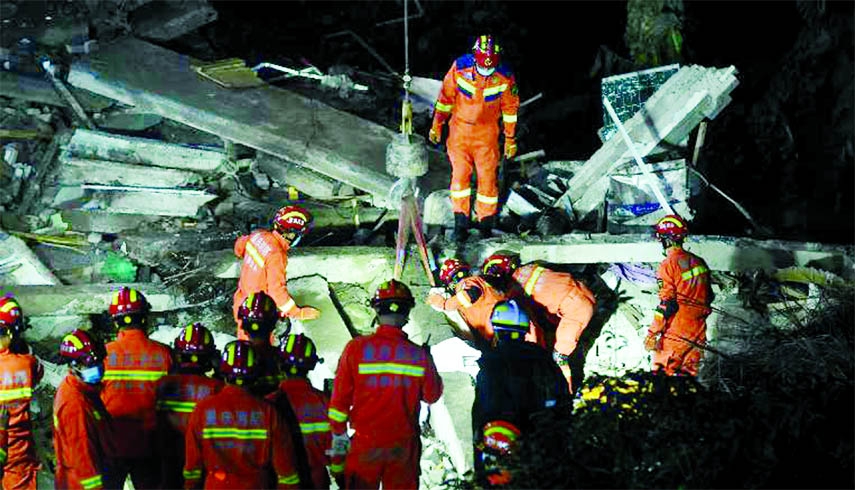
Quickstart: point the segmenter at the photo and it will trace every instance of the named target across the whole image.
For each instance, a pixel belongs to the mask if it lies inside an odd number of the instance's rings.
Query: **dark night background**
[[[851,2],[781,1],[747,2],[685,1],[681,31],[684,41],[682,63],[722,68],[734,64],[741,84],[732,92],[733,102],[710,124],[698,167],[711,181],[747,208],[758,223],[772,231],[767,237],[811,241],[847,243],[853,242],[853,76],[853,28],[855,8]],[[424,15],[410,21],[410,71],[413,75],[441,79],[454,58],[467,51],[474,35],[491,31],[505,45],[505,58],[515,70],[522,101],[542,92],[544,97],[522,110],[520,120],[520,152],[545,149],[549,160],[586,160],[600,145],[595,131],[603,125],[598,89],[601,77],[631,71],[602,57],[603,46],[621,58],[629,58],[625,40],[626,2],[421,1]],[[333,99],[329,103],[394,128],[398,123],[398,82],[350,36],[325,37],[348,28],[363,38],[397,71],[404,72],[403,23],[374,25],[403,16],[402,1],[342,2],[262,2],[213,2],[220,19],[193,34],[170,44],[176,49],[205,56],[245,58],[249,64],[265,61],[301,66],[304,59],[325,71],[336,65],[347,65],[371,84],[374,101],[351,106]],[[726,200],[711,191],[705,191],[694,205],[697,212],[694,227],[698,233],[762,236]],[[428,121],[416,121],[419,130],[426,134]],[[411,15],[419,13],[412,0],[408,6]]]

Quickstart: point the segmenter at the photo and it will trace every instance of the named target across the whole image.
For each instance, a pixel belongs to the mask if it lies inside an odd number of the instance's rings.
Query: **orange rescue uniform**
[[[156,436],[157,421],[156,412],[156,386],[158,381],[170,371],[172,365],[171,350],[165,345],[150,339],[142,329],[121,329],[116,340],[106,345],[105,372],[101,397],[113,420],[114,432],[118,437],[115,443],[115,452],[111,456],[107,485],[121,486],[129,472],[136,488],[152,488],[159,485],[160,466],[156,454],[157,441]]]
[[[198,402],[220,391],[224,383],[220,380],[194,373],[177,373],[161,378],[157,385],[156,406],[158,418],[158,429],[160,456],[162,467],[162,475],[161,484],[162,488],[180,488],[183,484],[182,472],[184,465],[185,448],[184,443],[190,415]]]
[[[514,138],[520,102],[514,76],[505,64],[500,64],[492,75],[485,77],[477,73],[473,54],[468,54],[457,58],[445,76],[440,93],[436,102],[433,126],[441,132],[442,125],[450,117],[447,151],[452,165],[451,194],[454,213],[470,214],[471,180],[473,165],[477,176],[476,214],[479,221],[497,214],[499,193],[498,178],[499,147],[498,142],[499,130],[498,121],[501,117],[506,140]]]
[[[319,489],[328,489],[330,485],[330,479],[327,468],[330,464],[330,459],[326,451],[330,449],[332,440],[330,424],[328,419],[329,397],[319,390],[315,389],[307,378],[290,378],[280,382],[278,391],[269,395],[267,399],[280,409],[280,413],[288,408],[283,405],[290,405],[299,424],[299,429],[307,458],[308,469],[311,475],[312,488]]]
[[[290,247],[288,241],[276,232],[260,229],[248,235],[241,236],[235,243],[234,250],[236,256],[242,260],[239,282],[233,300],[233,312],[234,318],[238,325],[238,338],[247,341],[248,337],[241,327],[241,323],[238,317],[238,309],[249,294],[263,291],[274,300],[281,315],[291,317],[296,317],[300,310],[286,288],[286,278],[287,258]]]
[[[3,489],[36,489],[36,473],[41,467],[35,449],[32,422],[30,415],[30,405],[35,387],[43,376],[43,368],[34,356],[27,354],[15,354],[8,349],[0,350],[0,403],[5,410],[4,424],[0,429],[0,463],[3,469],[2,485]]]
[[[401,328],[381,324],[373,334],[356,338],[348,342],[339,360],[329,411],[329,420],[334,434],[346,434],[348,419],[354,433],[344,466],[346,488],[379,488],[381,480],[384,488],[405,489],[418,487],[421,448],[419,420],[420,402],[435,403],[442,394],[443,384],[432,358],[426,349],[411,342]],[[340,461],[333,461],[333,472],[340,470]]]
[[[226,385],[220,392],[198,402],[189,419],[186,440],[185,466],[183,472],[185,489],[235,489],[298,488],[299,482],[295,462],[293,446],[288,428],[271,403],[256,398],[246,390],[234,385]]]
[[[68,374],[58,388],[54,399],[53,414],[54,427],[53,434],[56,459],[55,488],[62,489],[98,490],[104,487],[104,470],[113,439],[110,435],[110,418],[99,396],[100,385],[87,384],[74,375]]]
[[[654,320],[648,331],[650,335],[662,334],[662,346],[653,353],[653,371],[663,369],[669,376],[679,373],[697,376],[702,350],[692,344],[704,345],[706,341],[706,328],[705,319],[712,312],[710,305],[713,299],[709,269],[703,259],[679,247],[669,247],[666,252],[666,258],[661,264],[657,272],[660,303],[654,314]]]

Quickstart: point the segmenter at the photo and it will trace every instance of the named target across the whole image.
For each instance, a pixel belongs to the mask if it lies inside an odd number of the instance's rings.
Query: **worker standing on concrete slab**
[[[276,304],[272,298],[263,292],[249,294],[238,309],[238,316],[249,341],[252,345],[258,358],[259,368],[259,375],[253,384],[252,391],[258,395],[263,396],[276,390],[280,381],[279,364],[279,354],[276,348],[271,345],[271,338],[279,318]]]
[[[173,351],[175,371],[159,380],[156,391],[156,405],[158,425],[159,455],[162,465],[161,488],[180,488],[184,485],[182,471],[184,466],[185,448],[184,443],[190,415],[198,402],[220,391],[223,386],[223,382],[206,374],[216,369],[219,356],[211,332],[199,322],[186,326],[174,340]]]
[[[227,384],[221,391],[199,402],[190,416],[186,437],[186,453],[184,471],[184,489],[231,489],[298,488],[300,482],[296,467],[290,430],[271,404],[255,396],[247,389],[257,378],[259,365],[253,348],[248,341],[233,341],[224,346],[219,371]]]
[[[105,486],[112,488],[121,488],[129,474],[136,489],[159,488],[160,461],[156,454],[157,444],[156,390],[157,382],[171,370],[172,362],[170,348],[159,342],[149,339],[147,335],[149,304],[142,293],[132,288],[122,287],[114,292],[108,310],[114,326],[118,331],[117,339],[107,344],[106,369],[101,397],[112,418],[114,432],[117,436],[115,443],[115,452],[110,454],[109,471],[105,476]]]
[[[371,301],[380,325],[373,334],[355,338],[348,342],[339,360],[329,412],[332,434],[332,469],[339,469],[343,458],[345,489],[378,489],[382,482],[383,488],[418,489],[421,449],[419,420],[420,402],[434,403],[442,396],[443,384],[428,348],[412,343],[402,330],[415,303],[408,286],[393,279],[381,284]],[[347,420],[354,431],[352,443],[347,432]]]
[[[452,165],[452,174],[450,190],[455,220],[455,240],[465,240],[470,223],[471,179],[474,169],[477,185],[475,210],[480,232],[488,236],[494,224],[499,201],[498,168],[500,155],[498,145],[499,132],[498,119],[502,120],[504,136],[504,158],[511,158],[516,155],[515,133],[520,102],[514,75],[501,60],[501,49],[491,35],[480,35],[475,42],[471,52],[456,59],[445,76],[436,104],[429,140],[436,145],[442,140],[443,125],[450,117],[447,153]]]
[[[520,265],[519,255],[509,252],[497,252],[486,259],[482,266],[482,273],[494,282],[511,283],[510,289],[519,290],[536,305],[543,308],[557,323],[553,348],[553,357],[563,373],[572,392],[573,386],[569,361],[578,344],[579,339],[592,318],[596,308],[596,299],[588,287],[569,273],[556,271],[536,263]]]
[[[283,318],[294,318],[302,320],[311,320],[319,317],[320,312],[311,306],[299,307],[289,293],[286,284],[286,269],[289,249],[297,245],[308,230],[312,220],[311,214],[300,206],[287,206],[278,210],[272,220],[272,231],[261,229],[240,237],[235,243],[234,251],[238,258],[243,259],[238,286],[233,298],[233,311],[235,320],[238,324],[238,338],[244,340],[249,338],[242,328],[238,314],[238,310],[248,295],[252,293],[263,292],[272,297],[278,308],[279,315]]]
[[[0,298],[0,401],[2,406],[4,423],[0,427],[0,469],[2,469],[2,489],[36,489],[36,473],[42,468],[36,453],[30,409],[30,405],[35,387],[43,377],[43,367],[35,357],[27,353],[17,353],[12,348],[15,340],[20,338],[25,326],[22,310],[14,298],[8,296]]]
[[[655,227],[655,233],[663,247],[666,258],[660,265],[657,274],[660,303],[654,313],[654,318],[645,341],[645,349],[653,351],[653,372],[662,370],[669,375],[683,375],[696,376],[703,351],[698,347],[706,344],[706,318],[712,311],[710,306],[713,299],[709,268],[703,259],[683,249],[683,243],[688,233],[686,222],[679,215],[668,215],[658,221]]]
[[[473,434],[476,478],[484,485],[487,481],[482,451],[478,443],[488,422],[499,420],[507,421],[519,428],[523,435],[533,430],[534,426],[529,416],[537,412],[558,407],[568,407],[571,399],[569,388],[561,371],[546,349],[524,340],[531,327],[529,316],[515,300],[505,300],[495,305],[490,320],[494,333],[493,348],[484,351],[479,361],[479,370],[475,384],[475,397],[472,409]]]
[[[331,447],[332,437],[328,416],[330,398],[323,392],[313,387],[307,376],[320,360],[314,342],[308,337],[302,334],[291,334],[280,338],[279,349],[281,371],[285,377],[279,384],[279,389],[265,398],[275,405],[285,420],[294,419],[299,430],[293,438],[300,472],[307,473],[306,477],[311,481],[311,489],[329,489],[331,480],[327,469],[330,464],[328,451]]]
[[[111,434],[110,417],[99,396],[101,382],[105,372],[104,361],[106,354],[103,344],[84,330],[77,329],[62,338],[59,351],[61,358],[70,362],[69,372],[60,384],[56,392],[53,407],[53,437],[56,460],[55,477],[55,489],[99,490],[103,488],[118,488],[107,486],[104,473],[114,438]]]

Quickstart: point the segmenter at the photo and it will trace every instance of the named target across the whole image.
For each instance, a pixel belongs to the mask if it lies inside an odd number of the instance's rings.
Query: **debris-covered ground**
[[[506,42],[506,56],[515,68],[523,102],[518,133],[522,158],[504,163],[501,221],[493,236],[456,245],[446,238],[452,221],[444,148],[429,148],[430,170],[420,181],[419,203],[435,261],[457,255],[476,265],[500,248],[571,270],[596,292],[599,309],[574,358],[574,377],[588,377],[581,399],[604,386],[633,383],[665,391],[674,382],[634,374],[650,365],[641,343],[657,300],[654,271],[662,252],[646,230],[664,213],[619,134],[606,130],[601,95],[612,97],[624,123],[677,213],[694,218],[689,248],[709,261],[716,298],[708,324],[712,350],[701,381],[686,398],[646,401],[652,412],[666,414],[673,423],[664,428],[606,411],[581,412],[570,421],[572,437],[545,442],[531,454],[552,451],[575,463],[564,472],[523,473],[532,487],[777,486],[852,485],[841,471],[818,483],[801,472],[786,480],[794,459],[812,450],[851,475],[852,439],[836,440],[830,427],[834,399],[852,399],[851,334],[838,327],[851,326],[853,158],[853,18],[842,2],[783,2],[722,7],[714,2],[497,3],[409,2],[415,132],[426,135],[438,82],[475,33],[489,29]],[[345,341],[373,329],[373,313],[366,303],[378,284],[393,275],[399,210],[391,192],[395,180],[384,172],[385,145],[399,129],[403,55],[402,3],[285,2],[235,3],[84,0],[64,2],[2,2],[0,17],[0,290],[17,295],[33,327],[26,333],[40,359],[55,364],[57,339],[79,325],[107,329],[103,314],[112,288],[134,283],[154,304],[154,337],[170,343],[178,327],[200,320],[215,331],[220,347],[234,334],[231,305],[238,270],[232,247],[236,237],[260,226],[284,203],[302,203],[315,215],[314,228],[288,260],[289,286],[299,304],[320,307],[322,319],[292,326],[313,336],[325,360],[312,376],[316,387],[332,376]],[[406,330],[414,341],[431,343],[447,394],[432,410],[424,439],[423,484],[430,489],[460,478],[472,465],[469,413],[478,352],[454,335],[445,318],[420,301]],[[50,406],[64,367],[48,363],[48,376],[36,396],[37,437],[43,459],[50,469]],[[683,452],[669,460],[638,459],[661,441],[688,430],[704,434],[679,441]],[[402,274],[420,300],[431,287],[412,246]],[[708,449],[713,434],[731,434],[740,445],[728,457]],[[567,27],[568,21],[605,26],[599,34]],[[123,45],[139,50],[135,63],[127,64]],[[742,456],[744,472],[721,472]],[[765,416],[784,412],[777,426],[763,425]],[[754,29],[778,18],[774,35]],[[644,19],[656,21],[653,33],[638,28]],[[787,445],[807,444],[803,451],[785,454]],[[42,472],[40,486],[51,487],[49,472]],[[667,466],[666,472],[646,471],[656,464]],[[555,50],[565,59],[542,58]],[[819,434],[805,444],[805,430]],[[833,315],[823,326],[812,320]],[[619,453],[615,468],[605,463]]]

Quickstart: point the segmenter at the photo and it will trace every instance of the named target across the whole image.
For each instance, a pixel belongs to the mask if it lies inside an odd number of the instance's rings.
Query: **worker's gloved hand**
[[[345,433],[340,434],[333,434],[331,448],[328,452],[328,455],[332,458],[343,457],[347,455],[350,447],[350,437]]]
[[[506,137],[505,139],[504,152],[504,157],[509,159],[514,157],[517,153],[517,146],[514,138],[510,138]]]
[[[441,294],[437,294],[431,291],[427,299],[427,303],[435,310],[441,312],[445,312],[445,304],[446,302],[445,293]]]
[[[320,317],[320,310],[310,306],[300,307],[297,315],[297,319],[302,320],[312,320],[316,319]]]
[[[650,351],[656,351],[661,350],[662,346],[662,337],[661,333],[648,333],[647,337],[645,338],[644,343],[645,350]]]
[[[438,125],[433,125],[430,130],[428,138],[431,143],[435,145],[440,143],[442,135],[442,126]]]

